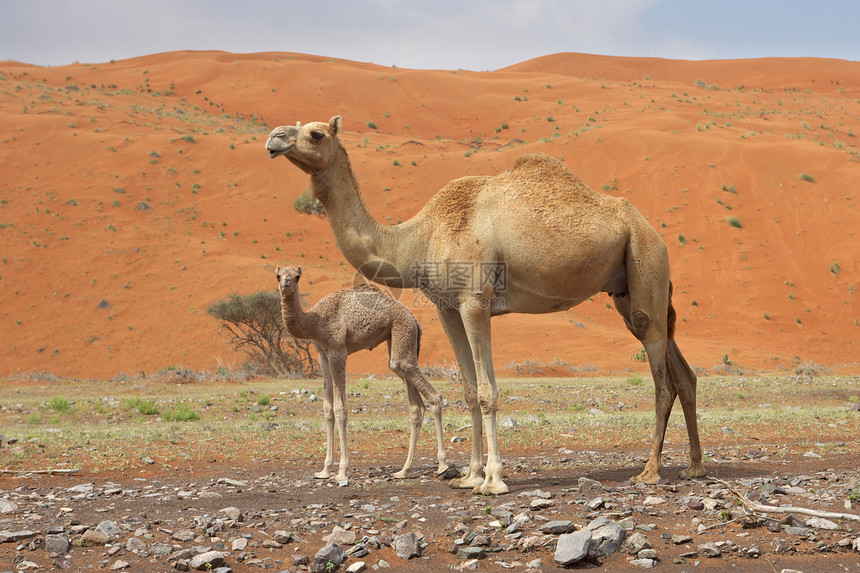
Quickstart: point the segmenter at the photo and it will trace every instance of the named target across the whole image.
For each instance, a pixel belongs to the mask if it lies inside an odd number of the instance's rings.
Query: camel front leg
[[[487,438],[487,462],[482,483],[474,488],[474,492],[484,495],[495,495],[508,493],[509,489],[502,479],[502,465],[499,452],[496,421],[498,394],[492,359],[489,298],[477,295],[468,300],[461,307],[460,312],[464,327],[470,346],[474,362],[477,381],[478,400]]]
[[[696,376],[682,355],[674,340],[669,339],[667,355],[670,379],[677,393],[683,409],[689,440],[689,446],[690,466],[686,469],[681,471],[680,478],[695,478],[707,475],[707,471],[702,462],[702,451],[699,437],[696,414],[696,390],[697,380]]]
[[[391,476],[397,479],[404,478],[412,467],[419,434],[425,411],[425,407],[424,402],[419,392],[410,384],[405,379],[410,412],[410,433],[408,451],[406,460],[402,469]]]
[[[464,390],[464,397],[470,412],[472,425],[471,454],[467,474],[450,482],[452,488],[466,488],[470,489],[483,484],[483,451],[482,418],[477,396],[477,383],[476,370],[471,348],[462,319],[459,313],[453,309],[436,307],[442,325],[450,342],[459,366]]]
[[[317,479],[328,479],[331,475],[331,470],[333,466],[333,448],[334,426],[333,401],[332,378],[328,359],[325,353],[320,350],[319,355],[320,367],[323,375],[324,389],[323,395],[324,401],[323,407],[326,432],[326,453],[322,471],[313,474]]]
[[[330,351],[328,356],[333,390],[333,411],[339,439],[340,451],[339,465],[336,480],[341,481],[347,480],[347,475],[349,463],[348,458],[348,447],[346,435],[347,416],[346,399],[346,361],[347,353],[345,349],[344,350]]]

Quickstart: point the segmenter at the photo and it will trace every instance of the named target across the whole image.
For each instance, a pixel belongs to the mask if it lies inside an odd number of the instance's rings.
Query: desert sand
[[[369,209],[379,221],[394,224],[412,217],[447,180],[464,175],[494,174],[509,168],[520,154],[541,151],[560,158],[592,188],[628,198],[662,234],[669,248],[679,323],[676,338],[689,362],[704,372],[728,363],[746,370],[790,370],[804,361],[844,372],[860,372],[860,308],[856,291],[860,258],[860,148],[860,62],[794,58],[702,62],[557,54],[491,72],[403,69],[293,53],[172,52],[119,61],[48,68],[0,61],[0,375],[45,372],[64,377],[103,378],[180,367],[208,371],[239,366],[244,356],[230,348],[216,321],[204,313],[207,305],[233,292],[276,291],[275,265],[302,265],[308,305],[330,292],[353,284],[354,271],[339,253],[326,218],[298,213],[292,203],[308,184],[307,177],[282,159],[268,161],[263,142],[276,125],[344,117],[344,141]],[[625,329],[604,293],[569,311],[557,314],[504,316],[494,319],[494,359],[499,374],[647,371],[647,364],[632,359],[641,346]],[[424,326],[421,365],[453,364],[453,355],[431,305],[420,293],[402,292],[399,296]],[[350,357],[350,375],[388,374],[384,347]]]

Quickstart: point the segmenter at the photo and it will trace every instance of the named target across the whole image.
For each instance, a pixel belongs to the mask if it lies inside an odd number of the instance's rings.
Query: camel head
[[[299,122],[294,126],[283,126],[277,127],[271,132],[265,146],[270,159],[281,156],[285,157],[302,170],[310,174],[318,173],[328,167],[336,155],[337,143],[337,136],[340,132],[342,127],[342,116],[334,116],[327,122],[313,122],[303,126]]]
[[[301,267],[295,268],[290,266],[282,269],[279,265],[276,269],[276,276],[278,281],[279,287],[281,291],[290,291],[296,288],[302,272]]]

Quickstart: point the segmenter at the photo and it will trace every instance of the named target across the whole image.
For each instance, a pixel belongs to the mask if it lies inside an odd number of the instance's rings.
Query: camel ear
[[[331,135],[336,135],[341,132],[342,126],[342,118],[339,114],[331,118],[329,122],[329,126]]]
[[[276,266],[276,276],[278,279],[279,281],[280,273],[280,267],[278,266]]]
[[[296,281],[297,280],[301,277],[302,271],[300,265],[297,269]]]

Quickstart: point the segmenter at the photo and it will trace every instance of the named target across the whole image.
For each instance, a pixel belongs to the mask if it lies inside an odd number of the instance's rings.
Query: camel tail
[[[668,309],[667,322],[667,335],[669,340],[674,340],[674,335],[676,319],[676,312],[672,303],[672,298],[673,286],[670,280],[669,287]]]
[[[422,331],[420,324],[416,318],[415,320],[417,329],[416,352],[416,360],[419,358],[420,354],[421,341]]]

